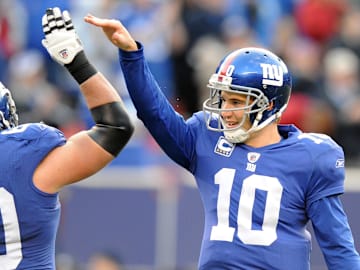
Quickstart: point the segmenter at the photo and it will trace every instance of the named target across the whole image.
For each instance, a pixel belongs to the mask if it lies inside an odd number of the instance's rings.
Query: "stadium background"
[[[82,19],[88,12],[98,16],[120,19],[145,46],[145,52],[151,68],[162,89],[177,110],[186,118],[201,107],[201,102],[207,94],[206,82],[220,59],[229,50],[245,46],[265,46],[283,57],[294,77],[293,94],[287,111],[282,119],[283,123],[293,122],[305,131],[327,133],[343,146],[346,154],[346,194],[342,197],[358,249],[360,244],[360,220],[357,209],[359,204],[360,118],[360,12],[358,0],[131,0],[91,0],[87,1],[65,0],[0,0],[0,80],[12,91],[18,107],[21,122],[44,122],[58,127],[68,136],[93,124],[73,79],[59,66],[50,59],[41,44],[42,34],[41,17],[47,7],[57,6],[69,10],[86,52],[97,68],[104,73],[120,92],[136,124],[136,133],[126,148],[112,164],[94,176],[61,192],[62,214],[57,244],[59,270],[85,270],[89,258],[94,252],[108,250],[120,256],[129,270],[185,270],[195,269],[199,252],[203,222],[203,213],[199,197],[191,176],[173,163],[165,156],[139,121],[129,99],[117,60],[117,51],[103,36],[100,30],[86,25]],[[326,269],[315,239],[312,257],[312,270]]]

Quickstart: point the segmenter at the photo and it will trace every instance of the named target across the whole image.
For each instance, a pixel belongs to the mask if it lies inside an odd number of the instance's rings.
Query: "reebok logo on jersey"
[[[336,168],[342,168],[345,166],[345,162],[344,159],[339,159],[337,160],[336,161]]]
[[[233,151],[235,147],[235,145],[227,141],[225,137],[221,136],[219,138],[214,150],[215,153],[226,157],[230,157],[230,156]]]

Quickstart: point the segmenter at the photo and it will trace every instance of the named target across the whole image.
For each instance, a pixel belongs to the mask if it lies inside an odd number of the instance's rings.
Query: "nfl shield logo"
[[[257,162],[260,157],[260,153],[253,152],[249,152],[247,155],[248,160],[250,163],[254,163]]]
[[[63,59],[65,59],[69,56],[68,51],[67,49],[64,49],[60,51],[59,54]]]

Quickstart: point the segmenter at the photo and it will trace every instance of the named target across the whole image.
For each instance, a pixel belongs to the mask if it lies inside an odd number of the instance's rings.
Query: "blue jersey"
[[[42,192],[34,186],[32,179],[35,170],[39,164],[52,149],[65,143],[65,136],[58,130],[43,124],[24,124],[12,129],[0,131],[0,147],[1,151],[0,162],[0,269],[5,270],[23,269],[30,270],[55,269],[55,239],[60,217],[60,206],[58,194],[49,194]]]
[[[150,72],[143,56],[141,44],[140,50],[133,52],[120,51],[120,62],[130,95],[137,110],[138,115],[158,143],[171,159],[194,175],[203,204],[205,215],[205,222],[198,268],[202,270],[223,269],[306,270],[310,268],[311,239],[306,227],[310,219],[313,224],[318,241],[330,269],[360,269],[360,261],[347,220],[337,195],[344,193],[344,179],[345,175],[343,150],[329,137],[322,134],[303,133],[293,125],[279,126],[279,131],[283,139],[278,143],[259,148],[253,148],[243,144],[233,144],[227,141],[223,133],[207,130],[203,112],[198,112],[185,121],[181,115],[175,112],[172,106],[166,99]]]

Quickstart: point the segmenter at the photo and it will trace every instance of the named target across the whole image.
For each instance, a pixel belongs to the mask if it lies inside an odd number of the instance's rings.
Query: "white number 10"
[[[1,187],[0,190],[0,215],[2,219],[3,223],[3,227],[5,238],[6,254],[0,256],[0,268],[5,270],[10,269],[16,269],[22,259],[21,242],[19,226],[13,195],[5,189]]]
[[[239,200],[239,205],[237,219],[237,235],[242,242],[246,244],[267,246],[272,244],[277,238],[276,228],[278,223],[282,193],[283,188],[277,178],[255,174],[244,179]],[[212,227],[210,240],[225,241],[232,242],[235,232],[235,228],[229,226],[230,197],[235,175],[235,169],[223,168],[215,176],[215,184],[219,185],[217,205],[217,212],[218,224]],[[265,206],[262,229],[260,230],[252,230],[252,214],[255,198],[255,193],[257,189],[267,191],[267,196]]]

